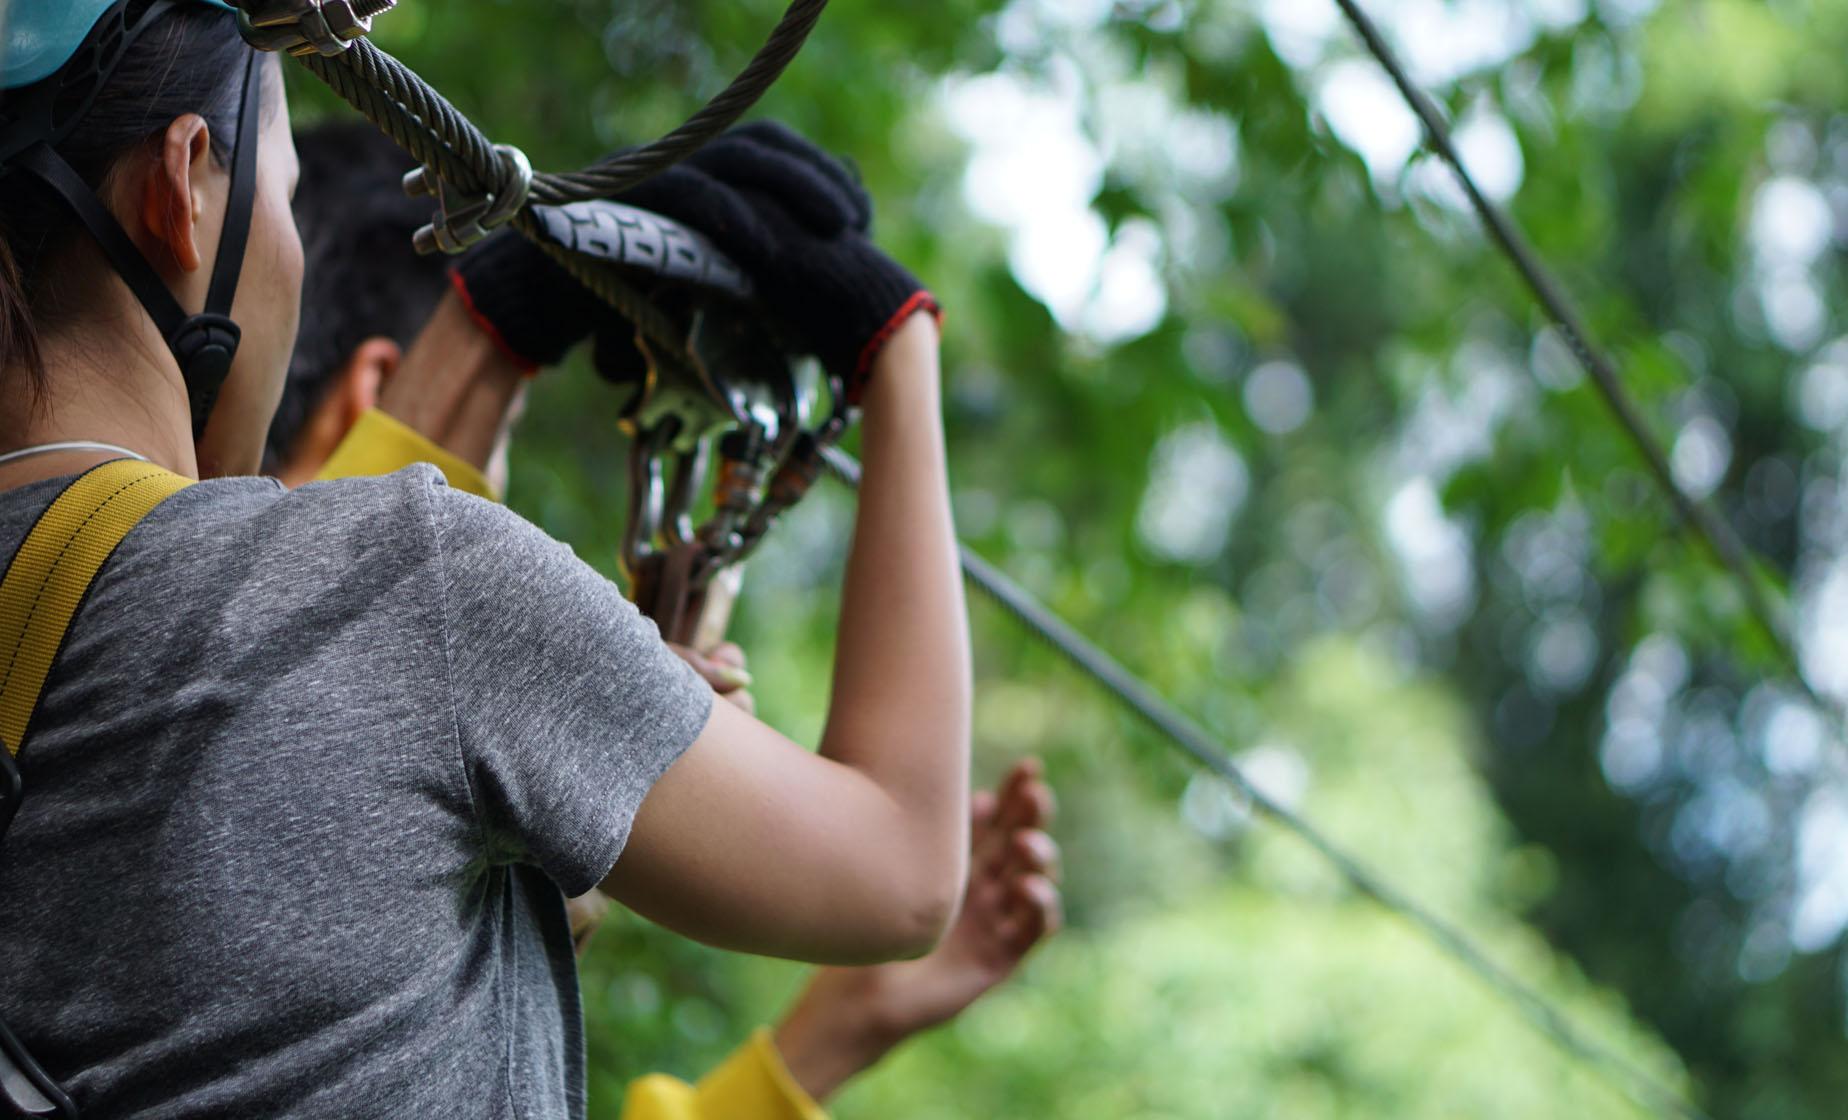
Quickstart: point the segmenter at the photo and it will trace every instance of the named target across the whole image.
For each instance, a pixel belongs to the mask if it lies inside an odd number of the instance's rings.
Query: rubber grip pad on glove
[[[534,206],[533,211],[550,239],[565,248],[617,266],[646,273],[654,277],[719,292],[740,299],[750,299],[755,291],[751,281],[706,235],[652,212],[610,200],[591,200],[560,206]]]

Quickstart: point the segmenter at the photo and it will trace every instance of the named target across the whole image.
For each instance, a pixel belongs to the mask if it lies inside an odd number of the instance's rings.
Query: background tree
[[[952,453],[959,521],[968,539],[1226,738],[1259,785],[1324,823],[1637,1060],[1687,1083],[1715,1115],[1832,1117],[1847,1091],[1842,930],[1848,919],[1848,796],[1836,715],[1810,706],[1743,613],[1735,588],[1682,534],[1633,453],[1418,139],[1416,125],[1325,0],[948,0],[924,6],[838,4],[763,108],[854,157],[881,205],[879,240],[934,284],[947,306]],[[1793,595],[1808,678],[1834,704],[1848,691],[1848,507],[1839,479],[1848,408],[1848,341],[1836,341],[1848,184],[1848,119],[1841,116],[1848,9],[1816,0],[1405,0],[1368,5],[1456,121],[1465,157],[1573,288],[1693,493],[1710,495]],[[979,769],[992,775],[1020,752],[1044,754],[1063,796],[1073,928],[1008,992],[848,1093],[842,1116],[1634,1116],[1458,970],[1186,767],[998,614],[977,606]],[[778,12],[769,0],[564,0],[434,5],[412,0],[381,21],[380,37],[491,131],[557,168],[669,127],[743,61]],[[792,990],[790,967],[711,954],[631,920],[601,941],[586,969],[597,1109],[612,1110],[624,1079],[649,1068],[696,1072]],[[735,634],[754,652],[762,710],[793,733],[814,732],[821,711],[846,498],[823,490],[783,526],[752,569]],[[603,389],[577,369],[541,382],[517,449],[512,503],[612,571],[624,456]]]

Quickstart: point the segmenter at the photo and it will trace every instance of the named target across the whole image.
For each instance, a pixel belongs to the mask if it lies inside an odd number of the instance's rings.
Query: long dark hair
[[[57,149],[93,189],[101,189],[121,158],[159,136],[178,117],[194,112],[207,120],[214,156],[224,162],[235,130],[243,63],[250,50],[238,35],[234,15],[199,3],[176,5],[132,45],[82,121]],[[56,267],[76,244],[88,236],[69,208],[32,175],[16,172],[0,177],[0,368],[22,368],[35,392],[43,392],[46,374],[41,348],[42,334],[81,304],[83,293],[73,288],[67,270]],[[131,21],[155,0],[131,0],[127,7]],[[0,102],[31,95],[37,86],[0,94]]]

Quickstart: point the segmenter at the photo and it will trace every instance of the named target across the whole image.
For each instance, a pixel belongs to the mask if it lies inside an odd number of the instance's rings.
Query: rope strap
[[[48,674],[73,619],[100,570],[130,531],[164,500],[193,482],[156,465],[119,459],[89,471],[65,490],[34,525],[0,580],[0,738],[9,756],[18,756]]]

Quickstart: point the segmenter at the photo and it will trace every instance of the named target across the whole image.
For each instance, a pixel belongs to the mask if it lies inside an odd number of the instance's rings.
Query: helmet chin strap
[[[71,166],[47,143],[40,143],[21,153],[14,166],[39,178],[71,208],[157,326],[180,367],[186,385],[194,440],[201,438],[241,342],[241,330],[230,317],[248,243],[255,201],[257,140],[261,115],[262,73],[255,51],[246,63],[230,177],[227,211],[204,308],[199,314],[188,315],[119,222]]]

